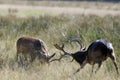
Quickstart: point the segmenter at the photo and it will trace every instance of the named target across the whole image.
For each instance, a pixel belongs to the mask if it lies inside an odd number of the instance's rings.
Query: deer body
[[[17,54],[17,60],[20,54],[21,55],[22,54],[25,58],[26,60],[29,55],[30,59],[30,62],[32,62],[36,59],[34,58],[43,59],[47,62],[49,62],[47,61],[55,55],[56,54],[54,54],[50,56],[49,55],[46,48],[45,47],[45,43],[41,40],[28,37],[22,37],[18,39],[16,44],[17,52],[16,56]]]
[[[80,67],[75,73],[79,72],[80,70],[81,69],[88,63],[92,65],[93,66],[92,69],[92,73],[93,71],[94,64],[98,64],[98,69],[96,71],[100,68],[103,61],[105,61],[109,56],[110,58],[113,62],[117,72],[118,74],[118,67],[116,62],[116,58],[114,53],[114,49],[113,48],[112,43],[109,42],[105,40],[99,39],[101,40],[97,40],[91,43],[88,48],[87,50],[82,50],[82,49],[79,51],[71,54],[66,52],[63,48],[65,47],[63,46],[61,47],[56,44],[55,47],[58,49],[63,51],[65,53],[61,56],[65,55],[69,55],[73,57],[73,60],[74,58],[76,62],[77,61],[80,65]]]
[[[114,56],[115,59],[114,51],[111,43],[110,43],[105,40],[97,40],[95,41],[88,47],[87,54],[88,57],[87,58],[89,63],[91,64],[92,63],[96,63],[104,61],[109,57],[111,58],[111,56]]]

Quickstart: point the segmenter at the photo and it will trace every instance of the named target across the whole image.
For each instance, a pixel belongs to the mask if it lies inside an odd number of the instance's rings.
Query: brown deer
[[[60,61],[64,56],[68,55],[72,57],[73,58],[72,62],[74,60],[80,64],[80,68],[78,69],[77,70],[74,74],[80,71],[80,69],[81,69],[88,63],[92,65],[92,73],[93,71],[94,66],[97,62],[98,66],[98,67],[96,71],[94,72],[98,71],[98,70],[101,66],[102,62],[104,61],[109,57],[113,62],[117,72],[118,75],[119,71],[118,73],[118,67],[116,63],[116,58],[114,53],[114,49],[113,48],[112,43],[111,43],[106,40],[105,40],[99,39],[101,40],[97,40],[91,43],[88,48],[87,50],[80,49],[80,51],[73,53],[71,53],[71,54],[65,51],[64,48],[64,43],[61,47],[57,44],[53,45],[58,49],[64,52],[59,59],[55,59],[51,61]],[[73,39],[73,41],[77,41],[80,45],[81,47],[80,41],[76,39]]]
[[[50,56],[48,53],[47,49],[45,47],[45,43],[41,40],[29,37],[22,37],[18,39],[16,44],[17,52],[16,56],[17,55],[16,57],[18,61],[19,56],[21,61],[21,54],[25,59],[25,60],[29,59],[27,58],[30,57],[30,61],[31,63],[37,58],[40,60],[44,60],[45,62],[49,62],[49,61],[53,56],[54,58],[55,53]]]

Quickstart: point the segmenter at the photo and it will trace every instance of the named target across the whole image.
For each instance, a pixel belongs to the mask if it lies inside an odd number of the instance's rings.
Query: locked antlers
[[[51,60],[50,62],[55,61],[59,61],[66,55],[71,55],[64,50],[64,45],[63,43],[61,47],[57,44],[54,45],[56,49],[60,50],[65,53],[63,54],[60,53],[60,58]]]

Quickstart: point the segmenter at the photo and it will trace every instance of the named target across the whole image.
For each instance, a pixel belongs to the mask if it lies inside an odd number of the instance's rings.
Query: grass
[[[46,15],[48,15],[50,13],[53,15],[59,14],[56,12],[44,10],[19,10],[18,13],[15,14],[18,16],[24,16],[22,17],[26,16],[24,17],[28,16],[26,17],[33,16]]]
[[[57,12],[53,13],[51,10],[51,12],[46,10],[17,10],[16,8],[17,12],[11,12],[11,14],[13,14],[20,17],[25,17],[34,16],[37,15],[35,16],[44,15],[46,14],[47,15],[49,13],[53,14],[57,14]],[[10,13],[8,10],[0,10],[0,15],[7,16],[5,15],[10,15]]]
[[[42,65],[38,63],[35,61],[32,66],[25,69],[23,68],[18,68],[17,69],[15,60],[16,48],[16,42],[19,37],[24,36],[29,36],[37,38],[40,38],[45,41],[46,44],[50,54],[55,53],[53,52],[57,53],[56,58],[59,57],[59,52],[61,51],[56,50],[53,45],[56,43],[60,44],[65,43],[65,50],[69,52],[74,52],[78,50],[79,50],[78,46],[73,43],[75,47],[73,49],[67,41],[72,36],[76,36],[80,37],[81,40],[83,45],[88,47],[89,44],[93,41],[97,39],[106,39],[111,42],[112,42],[114,47],[117,60],[118,66],[120,66],[120,61],[119,56],[120,58],[119,51],[120,53],[119,47],[120,47],[119,43],[120,39],[120,16],[107,16],[101,17],[94,15],[66,15],[62,14],[64,15],[57,15],[53,16],[47,15],[41,15],[38,17],[19,17],[12,15],[4,16],[0,16],[0,65],[1,69],[0,74],[0,79],[3,80],[81,80],[79,79],[86,80],[119,80],[120,78],[120,77],[116,75],[115,69],[113,65],[111,60],[109,59],[103,63],[103,64],[99,71],[91,77],[90,75],[91,73],[91,67],[90,65],[86,65],[84,69],[83,69],[77,74],[73,76],[72,74],[79,68],[79,65],[75,62],[70,63],[71,58],[66,59],[62,59],[62,61],[60,62],[54,62],[49,65],[47,64]]]

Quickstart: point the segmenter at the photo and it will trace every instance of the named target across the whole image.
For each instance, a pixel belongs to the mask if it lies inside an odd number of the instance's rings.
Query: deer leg
[[[22,63],[21,60],[21,55],[20,54],[22,53],[16,55],[16,60],[18,64],[18,66],[19,68]]]
[[[34,56],[35,53],[31,53],[31,54],[30,58],[31,57],[30,62],[31,64],[34,60],[35,58],[35,54]]]
[[[23,53],[20,53],[19,56],[19,66],[20,64],[23,68],[24,64],[24,58],[22,57],[24,57]]]
[[[94,64],[92,64],[92,71],[90,75],[90,77],[92,77],[94,69]]]
[[[100,69],[102,62],[100,59],[98,63],[98,67],[95,72],[95,73]]]
[[[94,65],[93,63],[92,68],[92,72],[93,74]]]
[[[24,67],[27,67],[29,63],[29,55],[25,54],[24,55]]]
[[[18,64],[18,68],[21,64],[21,55],[22,53],[17,50],[17,52],[15,58],[15,59]]]
[[[73,73],[74,75],[80,71],[80,69],[84,68],[81,66],[79,66],[81,67],[77,69],[76,72]]]
[[[117,74],[119,74],[118,67],[116,63],[116,61],[113,61],[115,67],[117,72]]]
[[[75,71],[74,76],[77,72],[81,71],[79,70],[81,69],[86,65],[87,61],[86,59],[82,64],[81,66],[80,64],[80,68],[78,68],[76,72]]]
[[[74,75],[80,71],[81,68],[82,70],[83,66],[80,66],[80,68],[78,68],[74,74]]]
[[[19,53],[17,51],[16,55],[15,60],[18,61],[18,55]]]
[[[78,68],[76,72],[72,73],[75,75],[78,71],[79,72],[81,68]]]
[[[119,74],[118,67],[116,62],[116,58],[112,55],[110,55],[110,57],[113,62],[116,69],[117,74]]]

